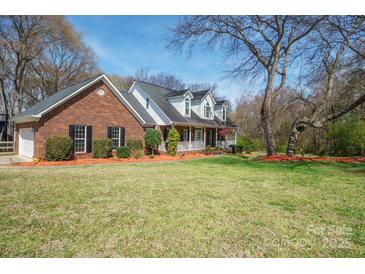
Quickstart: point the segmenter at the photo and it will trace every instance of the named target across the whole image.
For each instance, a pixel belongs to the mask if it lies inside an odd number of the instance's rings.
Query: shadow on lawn
[[[339,172],[347,172],[361,176],[365,175],[365,163],[351,163],[329,162],[321,162],[299,161],[286,161],[274,162],[264,161],[260,159],[256,158],[243,158],[239,156],[231,155],[233,156],[226,156],[213,158],[201,159],[197,161],[201,162],[222,165],[228,165],[232,167],[247,167],[261,169],[266,169],[272,171],[276,170],[281,171],[297,172],[314,174],[326,172],[330,173],[335,174]]]

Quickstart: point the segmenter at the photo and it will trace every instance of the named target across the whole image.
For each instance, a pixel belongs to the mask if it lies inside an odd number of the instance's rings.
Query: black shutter
[[[120,146],[124,146],[125,144],[125,129],[126,128],[122,127],[120,129]]]
[[[107,127],[107,138],[111,138],[112,127]]]
[[[88,153],[92,152],[92,126],[87,126],[86,147],[86,152]]]
[[[74,150],[75,134],[75,125],[69,125],[69,137],[72,139],[73,143],[73,152]]]
[[[75,138],[75,125],[69,125],[69,138],[70,136],[73,141]]]

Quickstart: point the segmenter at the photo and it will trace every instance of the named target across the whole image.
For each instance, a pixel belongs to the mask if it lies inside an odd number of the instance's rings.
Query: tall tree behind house
[[[0,60],[0,74],[1,92],[2,98],[1,103],[3,111],[11,117],[28,107],[64,88],[70,85],[83,80],[91,76],[97,70],[96,63],[96,58],[91,50],[82,42],[80,34],[76,32],[70,23],[62,16],[0,16],[0,41],[1,45]],[[2,131],[1,135],[3,140],[7,137],[7,133]]]

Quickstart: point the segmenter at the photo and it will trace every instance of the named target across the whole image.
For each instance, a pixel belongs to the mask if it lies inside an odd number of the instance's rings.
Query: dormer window
[[[146,98],[146,109],[150,108],[149,107],[149,98]]]
[[[211,107],[208,102],[207,104],[206,102],[205,109],[205,118],[211,118]]]
[[[186,116],[190,116],[190,98],[187,97],[184,102],[184,113]]]
[[[227,107],[223,106],[222,111],[222,120],[225,121],[226,121],[226,108]]]

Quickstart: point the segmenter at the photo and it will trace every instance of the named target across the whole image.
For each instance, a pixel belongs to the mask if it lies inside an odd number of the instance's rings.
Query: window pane
[[[82,139],[78,139],[76,140],[75,141],[75,152],[84,152],[85,150],[85,141]]]
[[[119,139],[112,139],[112,143],[113,149],[115,149],[119,147]]]
[[[111,130],[111,138],[115,138],[119,139],[119,128],[113,127]]]
[[[186,99],[185,102],[185,115],[189,115],[189,110],[190,106],[189,99]]]
[[[206,118],[210,118],[210,113],[211,109],[210,111],[210,106],[207,105],[206,108],[206,115],[205,113],[206,117]]]
[[[85,138],[85,126],[76,126],[75,129],[75,138]]]
[[[197,141],[201,141],[202,139],[202,131],[200,130],[196,130],[195,133],[195,140]]]

